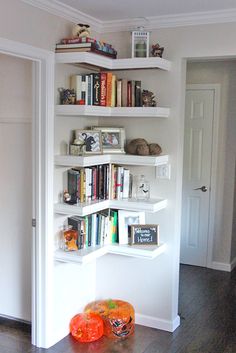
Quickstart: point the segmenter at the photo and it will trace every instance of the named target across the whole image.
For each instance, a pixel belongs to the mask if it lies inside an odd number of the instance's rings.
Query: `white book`
[[[85,168],[85,172],[86,188],[86,202],[91,201],[92,193],[92,169],[90,168]]]
[[[123,174],[123,187],[122,198],[125,199],[129,198],[130,181],[130,170],[125,168],[124,167]]]
[[[118,166],[117,175],[117,199],[122,199],[122,197],[123,191],[122,193],[123,187],[122,183],[123,181],[123,175],[124,167]]]
[[[80,101],[82,96],[82,92],[81,75],[72,75],[70,78],[70,88],[75,90],[76,100],[76,101]]]
[[[92,223],[91,238],[91,246],[96,246],[96,241],[97,225],[97,214],[92,214]]]

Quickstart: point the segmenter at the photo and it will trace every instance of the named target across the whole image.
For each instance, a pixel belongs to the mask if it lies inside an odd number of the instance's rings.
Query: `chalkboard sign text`
[[[137,225],[130,225],[128,226],[129,244],[132,245],[159,245],[159,225],[147,224],[143,225],[139,225],[135,224]]]

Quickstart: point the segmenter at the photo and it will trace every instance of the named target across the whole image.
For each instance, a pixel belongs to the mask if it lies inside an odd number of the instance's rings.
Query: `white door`
[[[185,124],[184,159],[183,178],[182,209],[181,251],[180,259],[181,263],[206,267],[207,265],[207,254],[209,222],[210,192],[211,169],[212,155],[212,139],[215,93],[214,89],[186,89]]]

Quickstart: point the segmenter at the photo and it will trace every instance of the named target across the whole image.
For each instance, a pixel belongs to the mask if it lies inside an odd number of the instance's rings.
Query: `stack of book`
[[[110,72],[101,72],[99,73],[93,73],[85,75],[75,75],[71,76],[70,84],[70,88],[75,90],[76,98],[76,104],[83,105],[83,104],[88,105],[102,106],[115,107],[138,107],[142,106],[142,98],[141,81],[137,80],[117,79],[116,75]]]
[[[82,52],[91,52],[96,54],[103,55],[109,57],[113,59],[116,59],[117,55],[117,51],[113,48],[111,44],[105,43],[92,38],[68,38],[62,39],[61,43],[57,44],[56,45],[55,53]]]
[[[72,216],[68,218],[68,224],[73,229],[77,231],[77,243],[78,249],[89,248],[98,245],[106,245],[113,244],[118,242],[118,211],[110,209],[101,212],[92,214],[84,217],[76,216]]]
[[[66,203],[75,204],[99,200],[114,199],[126,199],[132,196],[132,175],[130,174],[130,170],[121,166],[105,164],[106,165],[98,165],[90,167],[80,168],[72,168],[67,171],[68,192],[70,195],[70,200]]]

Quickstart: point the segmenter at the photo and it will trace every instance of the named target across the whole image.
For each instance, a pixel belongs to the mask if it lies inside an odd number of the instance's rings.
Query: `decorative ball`
[[[94,313],[100,315],[103,320],[104,324],[104,335],[111,338],[122,338],[130,336],[134,331],[135,318],[135,314],[133,306],[129,303],[121,300],[114,300],[110,299],[108,300],[96,301],[89,304],[85,307],[85,313]]]
[[[149,144],[149,154],[152,155],[160,155],[162,151],[161,147],[156,143],[153,143]]]
[[[146,140],[142,138],[138,138],[131,140],[128,144],[126,148],[126,152],[130,154],[138,155],[147,155],[150,153],[147,153],[148,149],[148,144]]]
[[[98,315],[94,313],[81,313],[76,315],[71,319],[70,324],[70,332],[71,334],[77,341],[82,342],[92,342],[97,340],[103,336],[104,330],[104,326],[102,318]]]

